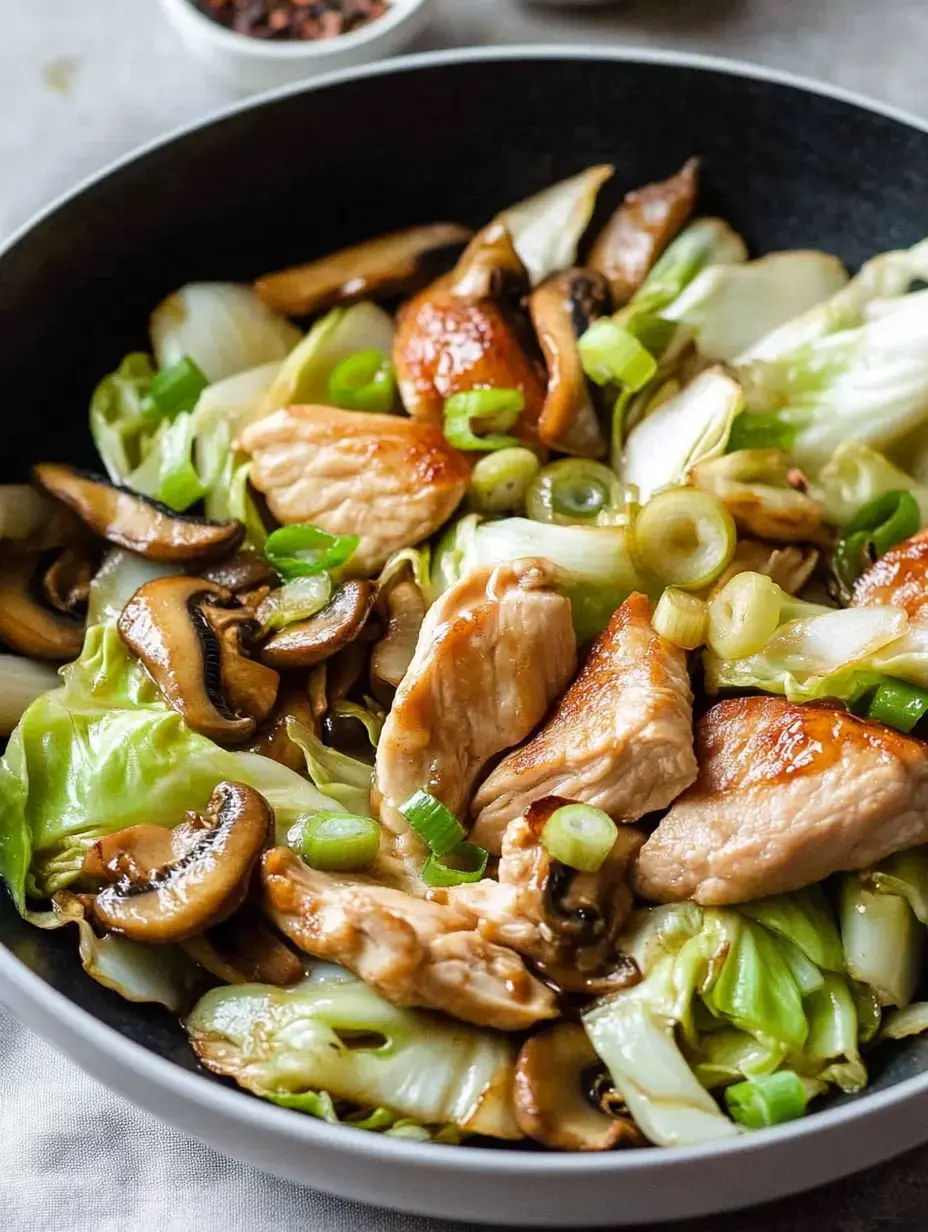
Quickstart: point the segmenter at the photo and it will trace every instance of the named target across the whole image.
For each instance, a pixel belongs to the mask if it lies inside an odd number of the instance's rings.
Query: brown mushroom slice
[[[528,275],[516,251],[508,229],[501,221],[495,220],[476,235],[460,258],[451,274],[450,291],[455,298],[470,302],[491,298],[497,299],[510,290],[522,291],[528,289]]]
[[[226,984],[256,983],[287,987],[299,982],[305,974],[302,962],[270,926],[260,913],[247,903],[227,920],[183,942],[182,947],[190,958]]]
[[[253,592],[267,585],[277,585],[277,575],[262,555],[255,551],[244,548],[228,559],[209,565],[198,571],[198,575],[210,582],[238,594]]]
[[[277,312],[292,316],[303,316],[335,305],[369,297],[380,297],[411,293],[449,267],[448,258],[470,240],[473,233],[470,229],[453,223],[437,223],[411,227],[374,238],[335,252],[309,263],[264,276],[256,281],[255,288],[264,303]]]
[[[575,1151],[604,1151],[620,1146],[644,1146],[645,1139],[629,1115],[609,1115],[595,1096],[595,1080],[601,1064],[581,1025],[570,1022],[559,1022],[532,1035],[521,1048],[514,1073],[513,1100],[517,1123],[526,1136],[555,1149]]]
[[[35,582],[41,559],[38,554],[17,552],[4,543],[0,549],[0,639],[8,648],[31,658],[62,662],[78,658],[83,642],[85,622],[43,605],[36,596],[40,591]]]
[[[97,881],[112,882],[125,878],[135,882],[144,882],[157,869],[183,857],[192,844],[191,829],[185,822],[175,828],[142,823],[107,835],[93,844],[85,853],[81,868],[82,876]]]
[[[401,577],[387,587],[383,601],[387,614],[387,631],[374,647],[371,655],[369,672],[372,691],[377,699],[389,707],[394,692],[401,682],[412,660],[427,607],[425,599],[419,586],[413,579]]]
[[[251,611],[234,606],[235,600],[229,591],[198,578],[172,576],[149,581],[138,590],[121,613],[117,627],[124,642],[139,656],[169,705],[180,713],[192,729],[224,745],[246,741],[272,709],[279,681],[277,672],[247,657],[241,638],[252,622]]]
[[[296,622],[273,634],[262,646],[261,657],[265,664],[282,670],[308,668],[332,656],[357,638],[365,624],[374,599],[374,585],[369,581],[353,580],[339,586],[329,603],[320,611],[308,619]]]
[[[252,871],[273,830],[273,814],[262,796],[248,785],[224,781],[215,788],[202,819],[192,815],[187,823],[197,836],[184,856],[154,870],[146,880],[138,881],[126,876],[102,891],[94,898],[93,911],[95,920],[108,930],[141,942],[163,944],[182,941],[227,918],[243,902]]]
[[[595,241],[589,255],[588,264],[608,278],[617,307],[624,305],[638,289],[658,257],[687,220],[694,207],[698,190],[699,161],[691,157],[673,177],[629,192]]]
[[[82,615],[86,610],[90,592],[90,586],[96,571],[95,563],[88,551],[82,547],[68,547],[61,551],[45,572],[42,582],[42,589],[47,602],[59,611],[73,616]]]
[[[286,721],[291,718],[317,732],[319,725],[307,692],[300,686],[292,683],[282,688],[273,713],[258,732],[248,751],[265,756],[301,774],[305,774],[306,760],[301,748],[289,737]]]
[[[538,436],[542,443],[561,452],[581,457],[598,458],[607,453],[608,441],[601,425],[607,415],[606,407],[598,405],[601,393],[587,378],[580,359],[578,340],[593,322],[611,311],[611,296],[606,278],[595,271],[574,268],[552,275],[536,288],[529,301],[529,310],[547,367],[547,392],[538,423]]]
[[[35,481],[76,512],[94,532],[106,539],[152,560],[167,562],[210,560],[232,554],[241,542],[245,532],[243,524],[237,521],[214,522],[191,515],[180,514],[153,499],[111,483],[105,478],[64,464],[42,463],[33,468]]]

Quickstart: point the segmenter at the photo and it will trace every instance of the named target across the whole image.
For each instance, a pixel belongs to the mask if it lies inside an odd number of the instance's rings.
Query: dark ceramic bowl
[[[395,227],[447,217],[479,226],[497,209],[597,161],[617,164],[607,206],[628,188],[666,175],[694,152],[704,160],[702,209],[728,218],[757,252],[804,246],[836,252],[852,268],[877,251],[910,245],[924,235],[928,213],[928,131],[915,121],[836,92],[744,67],[686,57],[537,48],[439,54],[345,74],[246,104],[127,159],[49,210],[12,241],[0,257],[0,397],[6,412],[2,480],[22,479],[40,457],[93,461],[85,407],[95,382],[128,351],[145,347],[148,312],[165,294],[189,280],[249,278]],[[340,1194],[422,1213],[537,1226],[647,1222],[748,1204],[831,1179],[893,1154],[928,1136],[928,1045],[916,1040],[874,1057],[872,1088],[864,1095],[828,1106],[795,1124],[716,1146],[583,1157],[422,1145],[330,1126],[258,1101],[201,1074],[179,1026],[166,1013],[126,1003],[83,976],[71,932],[42,933],[22,923],[5,895],[0,903],[0,995],[25,1021],[103,1081],[165,1118],[245,1161]]]

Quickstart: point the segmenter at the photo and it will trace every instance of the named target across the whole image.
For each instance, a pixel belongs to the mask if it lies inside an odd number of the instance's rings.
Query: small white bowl
[[[163,10],[191,53],[208,69],[243,91],[259,91],[299,81],[333,70],[349,68],[394,55],[410,43],[426,27],[431,0],[391,0],[386,14],[355,31],[329,39],[315,40],[266,40],[234,32],[206,15],[190,0],[161,0]]]

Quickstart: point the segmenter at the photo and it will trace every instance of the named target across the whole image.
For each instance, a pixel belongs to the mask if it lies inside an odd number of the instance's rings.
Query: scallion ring
[[[802,1081],[794,1071],[783,1070],[775,1073],[732,1085],[724,1093],[725,1104],[733,1120],[749,1129],[759,1129],[784,1123],[804,1116],[807,1108],[807,1098]]]
[[[285,581],[304,576],[308,576],[334,568],[347,562],[357,547],[360,540],[357,535],[332,535],[315,526],[308,524],[294,524],[279,528],[267,537],[264,546],[264,555],[268,562]]]
[[[455,848],[465,839],[465,830],[457,818],[437,799],[424,790],[418,790],[397,809],[434,855],[443,856]]]
[[[179,413],[193,411],[200,395],[210,382],[192,358],[185,356],[176,363],[155,373],[150,380],[146,394],[141,403],[141,412],[145,417],[174,419]]]
[[[689,590],[700,590],[721,574],[733,557],[736,544],[736,528],[731,515],[718,498],[708,492],[689,487],[679,487],[658,493],[643,506],[635,520],[635,546],[642,565],[662,582]]]
[[[388,356],[381,349],[369,348],[349,356],[338,364],[327,379],[327,400],[337,407],[352,410],[387,413],[393,409],[396,393],[396,384],[393,366]]]
[[[541,834],[541,843],[553,859],[576,870],[593,873],[600,868],[612,850],[618,835],[617,825],[604,811],[589,805],[577,803],[565,805],[555,810],[544,825]]]
[[[910,733],[919,721],[928,713],[928,691],[902,681],[894,680],[886,680],[878,686],[868,706],[867,717],[879,721],[904,733]]]
[[[528,489],[539,473],[541,465],[536,455],[529,449],[522,447],[509,447],[487,454],[478,460],[472,472],[469,491],[471,506],[480,512],[491,514],[510,513],[520,510],[524,506]]]
[[[920,507],[910,491],[893,489],[860,508],[846,527],[834,550],[834,565],[837,576],[846,587],[850,587],[872,563],[896,544],[916,533],[921,525]]]
[[[592,323],[578,340],[578,349],[584,373],[599,386],[616,383],[622,385],[626,391],[637,392],[654,377],[658,363],[635,334],[608,316]]]
[[[753,572],[743,572],[731,578],[708,605],[708,645],[721,659],[732,660],[759,653],[776,631],[780,621],[782,590],[767,575]]]
[[[556,461],[543,468],[526,493],[526,513],[535,521],[551,524],[596,524],[611,510],[617,513],[623,509],[625,492],[615,473],[602,463],[590,460],[569,458]]]
[[[490,854],[485,849],[470,843],[462,842],[442,857],[434,852],[430,854],[421,871],[421,877],[424,883],[431,888],[443,888],[463,884],[470,884],[480,881],[485,873]]]
[[[518,445],[516,438],[502,434],[515,425],[525,406],[525,397],[518,389],[477,389],[455,394],[444,403],[444,434],[449,443],[459,449],[469,451],[493,451]],[[477,428],[482,429],[482,434],[478,434]]]
[[[705,643],[708,619],[707,603],[703,600],[674,587],[668,587],[663,592],[654,612],[652,623],[654,630],[673,644],[685,650],[693,650]]]
[[[299,818],[288,834],[288,842],[296,848],[310,866],[321,871],[354,871],[369,867],[377,856],[381,835],[380,826],[371,818],[338,812],[314,811]]]

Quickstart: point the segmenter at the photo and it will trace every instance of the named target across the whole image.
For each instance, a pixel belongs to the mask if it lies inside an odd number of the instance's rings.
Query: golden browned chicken
[[[895,605],[906,611],[910,618],[918,617],[928,606],[928,527],[893,547],[875,562],[856,582],[853,589],[852,606]]]
[[[393,355],[399,388],[405,408],[415,419],[441,425],[445,400],[457,393],[482,388],[517,389],[525,396],[525,407],[515,431],[518,436],[531,439],[546,396],[546,384],[541,366],[526,352],[502,308],[492,298],[474,301],[452,294],[450,275],[433,284],[405,305],[399,315]]]
[[[533,961],[560,989],[598,995],[637,983],[638,971],[628,960],[615,961],[614,942],[632,907],[632,894],[625,880],[645,835],[633,827],[620,827],[613,851],[595,874],[576,871],[551,858],[541,841],[542,829],[554,811],[569,801],[550,796],[533,804],[524,815],[510,822],[504,834],[497,881],[490,879],[454,887],[444,893],[447,901],[470,916],[473,926],[485,939],[512,948]]]
[[[836,872],[866,868],[895,851],[928,842],[928,749],[923,743],[876,722],[856,718],[839,707],[816,703],[796,706],[778,697],[754,697],[725,700],[714,706],[697,724],[698,781],[672,806],[640,852],[633,887],[644,897],[661,903],[692,898],[702,905],[733,904],[809,886]]]
[[[531,975],[517,953],[485,939],[474,930],[467,912],[415,897],[360,876],[325,873],[310,868],[288,848],[275,848],[264,855],[261,872],[266,910],[276,925],[302,950],[349,968],[383,997],[396,1005],[439,1010],[466,1021],[503,1030],[524,1030],[539,1021],[559,1016],[553,992]]]
[[[567,684],[577,665],[570,601],[555,589],[547,563],[532,558],[475,570],[443,594],[429,610],[421,627],[415,655],[398,689],[377,747],[374,798],[383,824],[398,837],[397,854],[416,858],[421,847],[396,809],[419,789],[427,790],[460,818],[464,818],[477,775],[493,756],[525,739]]]
[[[695,779],[697,770],[692,743],[692,696],[684,653],[650,628],[651,608],[646,596],[635,593],[626,600],[594,644],[583,667],[544,727],[524,746],[505,757],[476,792],[472,810],[476,818],[471,839],[498,855],[506,824],[522,814],[531,802],[551,794],[597,806],[619,821],[631,821],[667,805]]]
[[[251,481],[266,497],[271,512],[281,523],[311,523],[333,534],[359,534],[361,542],[351,559],[351,569],[358,573],[375,573],[394,551],[427,538],[451,516],[463,496],[469,477],[469,465],[437,428],[398,416],[341,410],[324,406],[291,406],[277,411],[245,428],[239,443],[252,456]]]

